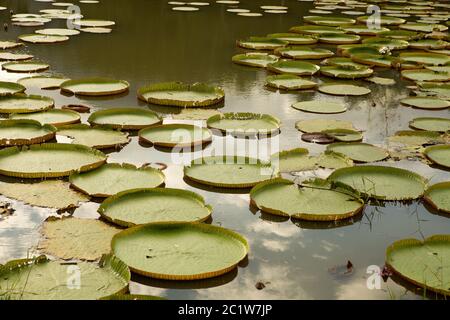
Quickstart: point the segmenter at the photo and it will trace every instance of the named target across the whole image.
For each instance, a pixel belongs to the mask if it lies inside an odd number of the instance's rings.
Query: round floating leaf
[[[84,27],[86,28],[81,28],[80,31],[89,33],[100,34],[107,34],[112,32],[112,29],[103,27]]]
[[[441,182],[443,183],[438,183],[431,186],[425,191],[424,195],[424,199],[437,210],[447,213],[450,213],[450,182]]]
[[[54,28],[50,28],[46,29],[40,29],[35,31],[35,33],[43,35],[54,36],[70,36],[77,35],[80,33],[79,31],[74,29]]]
[[[367,65],[374,66],[385,67],[389,68],[392,67],[395,60],[396,59],[391,56],[389,56],[377,54],[359,53],[360,54],[355,54],[351,55],[351,59],[356,62]]]
[[[111,249],[111,241],[114,235],[120,231],[120,230],[105,223],[99,220],[89,219],[83,219],[70,217],[60,219],[56,218],[48,219],[43,223],[42,232],[44,238],[39,244],[39,249],[44,253],[63,259],[68,260],[77,259],[81,260],[94,261],[101,258],[103,254],[108,254]]]
[[[13,120],[22,119],[34,120],[39,122],[44,125],[45,124],[53,125],[57,127],[61,126],[80,122],[80,115],[76,112],[68,110],[56,109],[49,109],[51,110],[41,112],[37,112],[22,114],[11,114],[9,118]]]
[[[25,91],[25,87],[23,85],[16,83],[12,82],[8,82],[0,81],[0,96],[6,96],[18,93],[21,93]]]
[[[419,39],[421,40],[411,41],[409,43],[409,47],[415,49],[442,49],[446,48],[449,44],[448,42],[440,40],[432,39]]]
[[[334,33],[338,33],[342,34],[345,32],[342,30],[338,29],[334,27],[324,26],[306,25],[308,26],[296,26],[292,27],[289,31],[296,33],[305,34],[321,34],[325,33],[327,34]]]
[[[270,38],[277,39],[282,41],[286,41],[290,44],[299,44],[297,45],[314,44],[318,42],[318,41],[315,37],[308,35],[303,35],[295,33],[275,33],[273,34],[268,34],[267,37]]]
[[[332,136],[333,136],[336,141],[347,142],[354,142],[361,141],[363,137],[362,133],[358,131],[354,130],[344,129],[333,129],[329,130],[326,130],[322,132]]]
[[[389,30],[387,31],[383,31],[378,33],[379,36],[383,38],[397,39],[402,40],[412,40],[419,37],[419,35],[417,32],[405,30]]]
[[[367,67],[344,66],[325,66],[320,69],[321,74],[332,77],[337,78],[348,79],[365,78],[370,76],[373,74],[373,70]]]
[[[9,62],[2,64],[2,69],[3,69],[9,72],[27,73],[40,72],[48,69],[49,65],[48,64],[31,61],[25,61],[21,62]]]
[[[276,75],[266,77],[266,85],[275,88],[285,90],[294,90],[311,89],[316,87],[318,83],[308,80],[304,79],[298,76],[289,74],[282,74]]]
[[[435,144],[444,142],[442,137],[441,137],[440,133],[431,131],[413,131],[405,130],[396,132],[394,136],[389,137],[389,142],[399,143],[407,145],[418,146],[428,144]]]
[[[327,146],[327,150],[337,152],[343,154],[347,156],[354,161],[361,162],[371,162],[380,161],[388,157],[389,155],[387,151],[379,147],[370,144],[358,142],[340,142],[338,143],[334,143]]]
[[[57,135],[67,136],[73,139],[72,143],[77,144],[83,145],[94,148],[99,149],[111,148],[121,146],[126,144],[130,141],[127,133],[119,131],[101,127],[95,127],[93,128],[88,125],[84,124],[73,124],[69,125],[62,126],[57,130]]]
[[[131,164],[126,164],[108,163],[94,170],[87,172],[71,174],[69,180],[74,188],[94,197],[107,197],[126,190],[141,188],[154,188],[163,184],[165,179],[164,175],[160,170],[149,167],[144,167],[138,168]]]
[[[306,142],[310,143],[327,144],[331,143],[335,141],[334,137],[323,132],[313,132],[311,133],[304,133],[301,135],[301,139]]]
[[[384,38],[375,37],[373,38],[369,38],[362,41],[363,44],[374,45],[380,45],[388,48],[391,50],[399,50],[408,48],[409,44],[407,41],[398,39]]]
[[[115,257],[110,255],[103,256],[99,263],[77,262],[72,263],[78,272],[83,284],[76,290],[71,286],[67,286],[69,267],[66,262],[56,261],[50,261],[44,255],[34,259],[13,260],[0,267],[0,296],[6,296],[10,299],[37,300],[93,300],[124,291],[127,287],[131,276],[128,267],[121,261]]]
[[[16,42],[10,41],[0,41],[0,49],[3,50],[11,49],[16,48],[23,45],[24,44]]]
[[[284,73],[297,75],[301,76],[302,75],[312,75],[316,73],[320,68],[320,67],[312,63],[303,61],[296,61],[284,60],[273,63],[267,65],[267,70],[277,73]]]
[[[171,280],[188,280],[203,279],[217,276],[233,270],[241,260],[245,258],[248,252],[248,245],[246,240],[238,234],[230,230],[224,228],[201,223],[154,223],[135,227],[123,231],[114,237],[111,245],[115,255],[121,259],[136,273],[155,278]]]
[[[394,79],[389,78],[385,78],[373,76],[368,78],[367,78],[364,80],[380,85],[393,85],[396,83]]]
[[[449,56],[442,54],[431,53],[421,52],[407,52],[405,53],[401,53],[398,57],[402,60],[400,61],[410,62],[428,65],[445,65],[445,64],[450,62],[450,56]]]
[[[344,26],[340,28],[347,33],[361,35],[367,36],[368,35],[376,35],[382,32],[389,31],[389,29],[387,28],[382,27],[378,28],[370,28],[366,26],[360,25],[352,25],[348,26]]]
[[[39,76],[35,76],[33,77],[29,77],[23,78],[18,80],[18,83],[26,87],[32,88],[47,89],[59,89],[61,84],[70,79],[57,77]]]
[[[139,139],[158,146],[167,147],[185,147],[199,145],[203,145],[211,142],[212,138],[211,132],[206,128],[201,127],[188,124],[164,124],[161,125],[145,128],[139,131]]]
[[[275,215],[288,216],[298,219],[316,221],[334,221],[348,218],[360,213],[364,205],[363,201],[348,193],[335,191],[331,189],[317,187],[304,187],[297,185],[290,180],[282,179],[273,179],[256,185],[250,192],[251,201],[261,210]]]
[[[345,56],[351,57],[358,54],[384,55],[389,54],[389,50],[387,47],[379,45],[359,44],[351,44],[349,45],[338,45],[337,50],[338,54]]]
[[[358,43],[360,40],[360,36],[356,35],[349,34],[333,33],[321,33],[319,36],[319,42],[329,44],[349,44]]]
[[[5,52],[0,52],[0,60],[3,61],[18,61],[29,60],[33,58],[33,55],[25,54],[20,54]]]
[[[259,50],[270,50],[274,49],[288,45],[288,42],[286,41],[281,40],[273,38],[261,37],[251,37],[245,40],[238,40],[237,43],[238,46],[243,48]]]
[[[110,95],[122,93],[128,91],[130,84],[126,81],[122,80],[118,80],[106,78],[84,78],[86,79],[69,80],[64,82],[60,85],[61,91],[66,92],[72,93],[77,95],[96,96]]]
[[[13,96],[0,97],[0,113],[27,113],[47,110],[54,107],[54,102],[52,98],[41,96],[33,95],[17,94],[11,95]]]
[[[437,83],[423,82],[419,82],[418,85],[421,91],[424,92],[431,94],[429,95],[434,95],[438,97],[446,98],[450,98],[450,83]]]
[[[159,83],[143,87],[138,90],[138,98],[147,102],[162,105],[185,107],[203,107],[213,105],[222,102],[224,99],[225,95],[224,91],[220,88],[201,83],[190,84],[186,84],[179,82],[168,82],[166,83]]]
[[[159,188],[152,188],[150,189],[137,189],[121,192],[105,200],[98,210],[103,218],[116,224],[127,227],[155,222],[201,222],[207,219],[211,214],[212,208],[204,203],[204,199],[199,195],[193,192],[181,189]]]
[[[353,61],[349,58],[343,57],[333,57],[335,58],[330,58],[326,59],[321,62],[322,65],[337,66],[352,66],[359,67],[364,66],[364,65],[357,63]]]
[[[0,146],[5,146],[26,145],[42,143],[55,138],[56,128],[50,125],[42,125],[38,122],[33,120],[4,120],[0,122]]]
[[[413,119],[409,122],[409,126],[412,128],[419,130],[442,132],[450,131],[450,119],[446,118],[428,117],[421,117]]]
[[[354,24],[356,20],[349,18],[340,17],[326,16],[304,16],[303,19],[308,22],[313,24],[327,26],[338,26]]]
[[[46,44],[62,42],[70,40],[68,36],[58,35],[53,35],[33,34],[23,34],[25,35],[21,35],[17,38],[22,41],[35,44]]]
[[[422,109],[444,109],[450,107],[450,102],[448,101],[437,98],[429,97],[409,97],[411,98],[406,98],[401,100],[400,102],[404,105]]]
[[[185,177],[202,184],[227,188],[247,188],[252,187],[258,183],[278,176],[278,172],[273,170],[270,163],[259,161],[261,160],[246,157],[232,156],[216,156],[197,159],[193,160],[190,166],[184,167],[184,173]]]
[[[188,12],[197,11],[200,9],[196,7],[185,6],[181,6],[183,7],[172,7],[172,10],[175,11],[181,11]]]
[[[172,114],[172,119],[187,120],[207,120],[210,116],[221,114],[220,112],[215,109],[193,108],[183,108],[185,109],[181,109],[181,112],[177,114]]]
[[[73,23],[74,25],[82,27],[105,27],[114,26],[116,22],[112,21],[104,20],[84,19],[80,19],[78,20],[74,20]]]
[[[272,63],[278,61],[278,57],[274,55],[266,54],[268,53],[252,52],[248,52],[250,53],[240,54],[236,55],[232,57],[232,61],[237,64],[245,65],[249,66],[266,68],[267,64]]]
[[[106,156],[101,152],[82,145],[54,143],[45,143],[47,144],[33,145],[20,149],[17,147],[12,147],[0,150],[0,173],[4,175],[16,177],[27,178],[61,177],[68,176],[73,172],[78,171],[85,172],[97,168],[106,162]]]
[[[310,101],[304,101],[293,103],[292,107],[299,110],[307,112],[318,113],[329,114],[346,112],[347,108],[344,104],[332,101],[316,100]]]
[[[331,51],[326,49],[315,48],[311,48],[302,46],[291,46],[287,47],[279,48],[274,51],[275,53],[284,57],[296,59],[321,59],[333,56],[335,54]]]
[[[88,119],[88,122],[92,125],[107,125],[114,128],[129,130],[136,130],[162,123],[162,119],[154,112],[150,110],[142,108],[113,108],[104,110],[100,110],[92,113]]]
[[[444,81],[450,81],[450,73],[446,72],[438,72],[426,69],[418,69],[414,70],[403,70],[401,73],[402,77],[409,80],[416,81],[431,81],[435,82]]]
[[[412,200],[421,197],[426,186],[426,180],[421,176],[413,172],[406,170],[392,167],[376,166],[357,166],[355,167],[343,168],[335,170],[328,178],[328,180],[343,183],[348,185],[360,192],[372,198],[383,200]]]
[[[400,28],[400,29],[413,31],[424,32],[430,32],[430,33],[436,30],[440,31],[444,31],[448,29],[446,26],[437,24],[429,24],[417,23],[409,22],[398,27]]]
[[[265,134],[270,135],[279,132],[281,121],[277,118],[266,114],[244,113],[223,113],[225,114],[216,115],[208,118],[207,123],[208,128],[217,129],[223,132],[233,134],[252,135]]]
[[[354,130],[353,124],[348,121],[328,119],[310,119],[306,120],[300,120],[295,123],[295,127],[299,130],[306,133],[321,132],[326,130],[341,129],[345,129]]]
[[[329,84],[324,84],[318,87],[318,90],[323,93],[334,95],[341,95],[358,96],[365,95],[371,93],[371,90],[367,88],[355,85],[348,84],[332,83],[327,83]]]
[[[362,16],[357,18],[357,21],[364,24],[369,25],[379,24],[384,25],[399,25],[403,24],[407,21],[406,20],[401,18],[396,17],[384,16],[379,16],[373,15],[375,16]]]
[[[450,168],[450,145],[438,145],[434,146],[430,146],[426,148],[423,152],[427,158],[431,160],[434,163],[447,168]]]
[[[403,278],[416,285],[423,288],[427,291],[431,291],[446,295],[450,293],[449,271],[448,264],[450,253],[450,237],[447,235],[435,235],[426,239],[422,242],[415,239],[407,239],[396,241],[387,248],[386,255],[386,263],[390,269]]]

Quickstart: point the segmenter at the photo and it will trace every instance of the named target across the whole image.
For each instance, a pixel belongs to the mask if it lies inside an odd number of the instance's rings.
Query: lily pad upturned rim
[[[361,96],[366,95],[371,93],[371,89],[361,86],[352,84],[340,83],[333,83],[329,82],[331,83],[324,83],[318,87],[318,90],[323,93],[328,94],[342,96]],[[332,91],[326,90],[326,88],[333,87],[335,86],[343,86],[361,89],[361,93],[356,94],[355,92],[351,91],[341,92],[343,91]]]
[[[327,146],[327,150],[336,152],[341,153],[345,155],[351,159],[356,162],[365,163],[370,163],[374,162],[381,161],[389,157],[389,155],[388,151],[382,148],[375,145],[369,143],[359,142],[336,142]],[[372,148],[380,152],[380,154],[382,153],[384,157],[379,157],[378,159],[370,161],[365,161],[361,159],[357,159],[353,158],[350,156],[339,150],[333,150],[334,147],[341,147],[339,146],[346,147],[359,147],[357,146]]]
[[[2,64],[2,69],[8,71],[8,72],[23,73],[32,73],[41,72],[46,70],[49,69],[50,65],[45,63],[31,60],[27,60],[29,61],[15,61],[9,62]],[[41,66],[28,70],[19,70],[12,68],[11,67],[17,65],[39,65]]]
[[[40,111],[45,111],[53,108],[54,106],[54,101],[52,98],[44,96],[36,95],[29,95],[22,93],[19,93],[15,94],[2,97],[0,97],[0,113],[32,113]],[[48,105],[44,107],[39,109],[29,109],[23,108],[9,109],[5,109],[1,107],[2,100],[6,100],[9,99],[26,99],[39,100],[46,101]]]
[[[139,139],[147,143],[150,143],[157,146],[173,148],[171,147],[188,147],[200,145],[204,145],[210,143],[212,140],[212,135],[208,128],[198,126],[190,124],[171,123],[169,124],[163,124],[154,126],[146,127],[142,129],[138,132]],[[201,140],[194,140],[190,142],[186,143],[177,143],[158,141],[153,141],[149,139],[144,136],[147,132],[152,131],[156,131],[160,129],[172,129],[177,130],[177,129],[186,130],[202,130],[202,135]],[[209,137],[205,139],[203,137],[203,132],[207,132]]]
[[[414,97],[403,98],[400,102],[403,106],[404,105],[419,109],[432,110],[446,109],[450,107],[450,102],[446,100],[434,97],[425,97],[418,96]],[[420,101],[422,100],[427,100],[434,101],[443,103],[441,104],[443,105],[438,105],[438,107],[429,108],[425,108],[419,104],[415,104],[414,101]]]
[[[449,127],[450,125],[450,120],[449,118],[429,117],[416,117],[409,122],[409,126],[414,129],[417,130],[423,130],[428,131],[426,130],[441,132],[445,132],[449,130],[430,130],[430,128],[426,128],[422,126],[422,127],[414,123],[424,120],[427,121],[444,121],[449,123]]]
[[[92,113],[87,120],[91,125],[106,125],[113,128],[117,129],[130,130],[139,130],[143,128],[160,124],[163,122],[162,118],[155,112],[148,109],[135,107],[122,107],[120,108],[113,108],[102,110],[98,110]],[[160,120],[156,122],[149,124],[135,125],[137,124],[127,124],[123,125],[116,123],[100,123],[96,122],[98,118],[109,115],[114,114],[128,114],[133,114],[150,115]]]
[[[226,273],[236,268],[238,263],[244,259],[247,255],[249,250],[249,246],[246,239],[239,234],[231,230],[221,227],[202,223],[190,222],[186,223],[153,223],[135,226],[124,230],[114,236],[111,243],[111,247],[113,252],[117,241],[122,237],[126,236],[142,229],[150,228],[173,227],[184,227],[197,228],[200,230],[206,230],[224,234],[240,242],[243,246],[244,251],[240,260],[221,270],[219,270],[197,274],[186,275],[180,276],[160,273],[150,272],[144,270],[140,270],[129,266],[130,270],[138,274],[158,279],[173,280],[197,280],[215,277]]]
[[[53,126],[58,127],[66,125],[71,124],[79,123],[81,121],[81,117],[80,114],[74,111],[70,110],[66,110],[62,109],[53,108],[47,110],[35,112],[25,113],[27,114],[21,113],[11,113],[9,117],[12,120],[23,119],[33,115],[33,114],[52,113],[59,113],[70,114],[74,116],[74,119],[72,120],[67,121],[63,122],[59,122],[47,123]]]
[[[0,81],[0,91],[5,88],[9,90],[14,90],[11,92],[0,92],[0,96],[7,96],[19,93],[23,93],[26,89],[24,86],[19,83],[12,82],[6,81]]]
[[[295,109],[310,113],[327,114],[333,114],[342,113],[347,111],[347,108],[345,104],[333,101],[327,100],[313,100],[309,101],[299,101],[292,104],[291,107]],[[334,105],[335,105],[335,109],[330,110],[332,111],[325,112],[317,110],[318,109],[314,110],[310,108],[305,108],[304,105],[313,104],[318,104],[323,106],[323,103]]]
[[[128,91],[130,86],[129,82],[122,80],[118,80],[110,78],[94,77],[90,78],[73,79],[63,82],[60,86],[62,92],[66,92],[71,93],[76,95],[89,96],[101,96],[118,94],[123,93]],[[106,84],[111,83],[118,84],[122,84],[123,88],[118,89],[114,90],[92,91],[73,90],[69,87],[73,85],[85,84],[89,84],[91,83],[95,84],[97,83]]]
[[[69,80],[68,78],[60,76],[53,76],[55,75],[50,76],[36,75],[38,76],[35,76],[20,78],[18,81],[19,84],[24,81],[38,78],[45,79],[45,78],[54,79]],[[59,86],[53,85],[49,86],[48,85],[40,87],[40,89],[45,90],[58,89],[61,87]]]
[[[23,138],[17,138],[7,139],[0,136],[0,146],[15,146],[26,145],[39,144],[45,142],[54,138],[57,130],[54,126],[46,124],[41,124],[40,122],[33,120],[23,120],[25,119],[11,120],[10,119],[6,120],[0,121],[0,128],[9,127],[31,126],[33,126],[37,129],[41,129],[46,131],[46,133],[27,139]]]
[[[280,48],[274,49],[274,53],[281,56],[298,60],[302,60],[321,59],[330,57],[335,55],[333,52],[327,49],[319,48],[314,48],[302,46],[297,46],[288,46]],[[302,55],[295,55],[288,52],[297,50],[306,52]]]
[[[335,78],[348,79],[353,79],[370,77],[373,73],[372,69],[368,67],[357,67],[351,68],[347,66],[322,66],[319,72],[323,75]]]
[[[83,123],[74,123],[76,124],[71,124],[60,126],[58,128],[57,135],[61,135],[73,138],[74,140],[78,140],[76,136],[72,136],[69,134],[62,134],[61,131],[67,130],[71,130],[86,131],[93,130],[102,131],[102,133],[112,133],[120,135],[122,139],[121,141],[117,141],[111,142],[107,144],[94,144],[89,146],[96,149],[103,149],[116,148],[121,147],[129,143],[131,139],[128,132],[124,132],[119,130],[113,129],[107,126],[98,126],[92,127],[87,124]]]
[[[274,55],[272,55],[268,53],[258,52],[249,52],[247,53],[234,55],[232,58],[232,61],[237,64],[248,66],[264,68],[265,66],[264,64],[260,64],[250,61],[253,60],[260,60],[266,62],[265,64],[278,61],[278,57]]]
[[[438,165],[446,168],[450,169],[450,157],[448,161],[449,162],[444,163],[439,160],[437,160],[433,157],[431,153],[434,151],[439,150],[447,150],[449,155],[450,155],[450,144],[441,144],[439,145],[434,145],[426,147],[423,151],[423,153],[429,160]]]
[[[64,42],[69,40],[69,36],[58,35],[54,35],[48,36],[50,35],[34,34],[23,34],[18,36],[18,39],[25,42],[36,44],[48,44]],[[43,42],[41,41],[31,40],[28,38],[44,38],[46,37],[51,37],[55,40],[51,41],[47,41]]]
[[[274,116],[268,114],[264,114],[245,112],[229,112],[211,116],[206,120],[207,128],[218,130],[223,133],[240,134],[255,134],[259,135],[261,134],[265,134],[269,136],[279,133],[281,124],[281,120]],[[245,131],[238,128],[236,129],[223,129],[216,126],[212,123],[225,119],[239,120],[243,118],[260,120],[264,120],[276,124],[277,128],[269,130],[263,129],[259,129],[256,131],[253,130],[249,131]]]
[[[154,188],[141,188],[131,189],[120,192],[108,197],[102,202],[97,211],[102,217],[108,221],[120,226],[127,227],[132,227],[137,225],[129,221],[122,220],[113,218],[108,215],[107,210],[109,206],[114,205],[115,202],[122,199],[124,197],[136,194],[146,193],[153,194],[165,194],[174,195],[178,197],[188,197],[196,201],[206,209],[208,213],[206,216],[202,217],[198,220],[189,222],[203,222],[207,220],[211,216],[213,209],[209,204],[206,204],[205,199],[199,194],[189,190],[180,189],[172,188],[165,188],[158,187]],[[176,223],[187,222],[189,221],[163,221],[169,223]],[[159,223],[157,222],[149,222],[152,223]]]
[[[450,213],[450,209],[443,208],[434,202],[432,196],[431,197],[431,192],[437,189],[441,189],[448,190],[450,194],[450,181],[445,181],[443,182],[437,183],[430,186],[426,189],[423,197],[425,201],[429,204],[435,209],[442,212],[449,213]]]
[[[293,90],[312,89],[317,87],[317,83],[314,82],[310,80],[305,79],[299,76],[292,74],[278,74],[276,75],[270,75],[266,77],[266,85],[273,88],[284,90]],[[278,80],[291,80],[295,81],[295,80],[299,81],[299,84],[291,86],[287,86],[282,84],[278,84],[274,82]]]
[[[263,37],[254,37],[254,36],[244,40],[239,40],[236,42],[239,47],[248,49],[261,50],[272,50],[279,47],[283,47],[288,45],[290,43],[287,41],[281,40],[273,38]],[[249,43],[271,43],[271,45],[262,45],[257,47],[247,44]]]
[[[321,68],[317,65],[310,62],[297,60],[279,60],[279,61],[267,65],[267,70],[276,73],[293,74],[301,76],[302,75],[314,75]],[[294,68],[298,68],[303,69],[300,71],[283,71],[282,69],[286,67],[296,69]]]

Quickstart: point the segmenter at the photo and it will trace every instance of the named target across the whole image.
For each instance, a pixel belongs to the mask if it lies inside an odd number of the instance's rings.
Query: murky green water
[[[136,89],[143,85],[161,81],[207,82],[222,86],[226,93],[225,105],[220,111],[244,111],[273,114],[282,120],[281,134],[271,139],[279,139],[279,149],[306,147],[314,154],[322,151],[326,147],[302,142],[294,124],[298,119],[323,118],[350,120],[360,129],[364,130],[365,142],[383,145],[386,137],[401,129],[407,129],[409,120],[418,116],[448,116],[448,111],[429,111],[400,107],[398,100],[408,94],[407,83],[400,80],[397,73],[377,68],[377,75],[394,77],[399,83],[395,86],[381,86],[363,83],[374,91],[370,96],[362,98],[336,98],[315,92],[281,93],[270,91],[264,88],[265,71],[231,63],[231,56],[242,51],[235,46],[235,40],[248,36],[287,31],[290,27],[301,23],[300,17],[313,7],[311,3],[288,0],[275,2],[271,1],[241,0],[241,8],[255,9],[264,4],[279,4],[289,6],[289,13],[283,15],[269,14],[256,18],[240,17],[226,11],[227,6],[213,3],[197,12],[173,12],[165,0],[105,0],[95,5],[81,4],[82,12],[87,18],[110,19],[116,21],[113,33],[108,35],[82,34],[63,44],[47,45],[27,45],[25,50],[51,65],[50,73],[61,74],[71,78],[101,76],[127,80],[132,84],[128,94],[109,98],[83,99],[63,96],[57,91],[30,91],[55,98],[57,108],[63,104],[80,102],[95,106],[94,110],[108,107],[146,105],[136,99]],[[247,237],[251,250],[247,260],[235,271],[224,276],[204,281],[188,282],[157,281],[134,276],[130,288],[132,293],[159,295],[170,298],[205,299],[360,299],[421,298],[390,279],[377,290],[369,290],[366,285],[368,265],[384,266],[385,248],[395,240],[411,237],[419,238],[450,232],[450,218],[433,213],[420,202],[407,204],[387,203],[382,206],[367,206],[362,217],[343,225],[308,223],[295,223],[264,214],[250,207],[248,193],[222,193],[217,190],[203,188],[184,181],[181,165],[172,165],[173,159],[168,151],[140,145],[134,136],[132,142],[120,151],[109,153],[109,162],[130,162],[138,165],[150,162],[164,162],[170,164],[166,171],[167,187],[185,188],[200,193],[214,209],[212,223],[232,229]],[[0,222],[0,263],[26,256],[29,248],[36,246],[39,239],[39,226],[52,211],[15,203],[16,213]],[[341,100],[348,104],[350,110],[340,115],[320,115],[302,113],[289,106],[297,101],[323,98]],[[435,182],[449,179],[450,173],[416,161],[402,161],[385,163],[419,172]],[[15,13],[36,12],[50,5],[29,0],[0,1],[0,5],[11,7]],[[78,217],[97,218],[97,203],[91,201],[77,209],[74,214]],[[35,28],[10,27],[8,32],[0,31],[2,40],[13,39],[21,34],[32,32]],[[24,76],[0,71],[0,79],[14,80]],[[152,110],[169,115],[175,109],[150,106]],[[354,266],[354,271],[346,275],[343,270],[349,259]],[[3,11],[0,15],[2,24],[9,18],[9,12]],[[267,285],[262,291],[255,288],[257,281]],[[45,25],[64,27],[63,20]],[[315,173],[326,178],[329,171],[319,170]],[[226,138],[214,137],[218,147]],[[208,153],[216,144],[203,150]],[[320,46],[335,50],[334,46]]]

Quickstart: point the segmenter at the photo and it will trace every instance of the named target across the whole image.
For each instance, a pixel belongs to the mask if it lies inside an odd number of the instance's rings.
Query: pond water
[[[260,5],[285,5],[289,7],[288,14],[266,14],[262,17],[241,17],[225,11],[229,6],[214,3],[195,12],[174,12],[165,0],[109,0],[94,4],[80,4],[83,15],[88,18],[113,20],[117,23],[111,35],[81,34],[62,44],[48,45],[29,45],[19,51],[32,53],[37,59],[50,64],[49,74],[59,74],[71,78],[103,76],[127,80],[131,85],[129,93],[105,98],[80,98],[62,95],[57,91],[26,91],[53,97],[57,107],[70,103],[85,103],[93,106],[93,111],[111,107],[141,106],[158,112],[169,118],[177,109],[147,105],[137,100],[136,90],[143,85],[163,81],[207,82],[223,87],[226,97],[222,112],[240,111],[272,114],[282,120],[281,134],[271,138],[271,145],[281,150],[302,147],[308,148],[313,155],[322,152],[326,146],[304,143],[294,125],[300,119],[320,118],[350,120],[364,132],[365,142],[386,146],[386,137],[402,129],[408,129],[408,121],[419,116],[448,116],[448,111],[430,111],[401,107],[398,100],[408,95],[407,82],[400,79],[397,72],[376,68],[377,75],[392,77],[398,82],[393,86],[382,86],[361,82],[372,90],[372,94],[363,98],[327,96],[315,91],[309,92],[282,93],[265,89],[264,82],[268,71],[233,64],[230,57],[245,50],[236,48],[235,41],[249,36],[288,31],[291,26],[302,24],[301,18],[313,7],[312,3],[291,0],[269,1],[241,0],[239,7],[257,10]],[[248,192],[236,193],[202,187],[183,180],[182,165],[174,162],[168,151],[138,144],[138,137],[133,137],[132,142],[119,151],[109,152],[109,162],[127,162],[139,165],[151,162],[168,163],[166,186],[191,190],[200,193],[214,209],[211,223],[235,230],[247,238],[250,245],[249,257],[233,272],[209,280],[189,282],[160,281],[133,275],[130,293],[158,295],[173,299],[419,299],[424,296],[409,291],[410,287],[396,279],[381,283],[381,289],[369,290],[366,283],[368,277],[367,268],[372,265],[384,266],[386,246],[397,240],[410,237],[421,239],[430,235],[447,233],[450,228],[450,217],[438,215],[419,201],[408,203],[386,203],[377,206],[367,205],[361,217],[342,224],[293,222],[262,213],[249,206]],[[39,228],[44,219],[55,211],[14,203],[15,214],[0,221],[0,263],[27,256],[39,241]],[[338,115],[321,115],[304,113],[289,107],[296,101],[327,98],[345,102],[350,110]],[[406,168],[419,173],[435,182],[449,180],[450,172],[416,161],[402,160],[383,164]],[[13,9],[15,13],[34,12],[51,6],[47,4],[24,0],[3,1],[0,5]],[[88,202],[75,209],[74,216],[97,219],[97,202]],[[14,39],[20,34],[33,32],[35,28],[10,26],[7,32],[0,31],[2,40]],[[230,143],[229,138],[215,137],[215,144],[195,153],[195,157],[223,143]],[[24,76],[0,71],[0,80],[15,80]],[[65,22],[61,20],[48,23],[45,28],[64,27]],[[353,273],[345,273],[347,260],[354,264]],[[9,12],[0,13],[1,24],[9,20]],[[326,177],[331,171],[317,170],[316,175]],[[259,291],[255,286],[259,282],[265,283],[265,288]],[[334,51],[336,46],[321,46]],[[187,164],[189,154],[181,160]],[[82,114],[84,122],[88,114]]]

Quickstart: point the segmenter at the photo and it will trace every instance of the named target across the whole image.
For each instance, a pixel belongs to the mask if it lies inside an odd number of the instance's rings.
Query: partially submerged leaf
[[[448,182],[443,182],[435,184],[431,186],[425,191],[424,195],[424,199],[436,209],[446,213],[450,213],[450,182],[446,181]]]
[[[98,149],[103,149],[117,147],[127,144],[130,140],[127,133],[102,127],[95,127],[93,128],[88,125],[84,124],[72,124],[70,125],[66,125],[58,128],[57,135],[67,136],[73,139],[72,143],[86,146]]]
[[[337,143],[334,143],[327,146],[327,150],[328,150],[344,154],[354,161],[361,162],[371,162],[380,161],[388,157],[389,155],[387,151],[379,147],[370,144],[358,142],[341,142]]]

